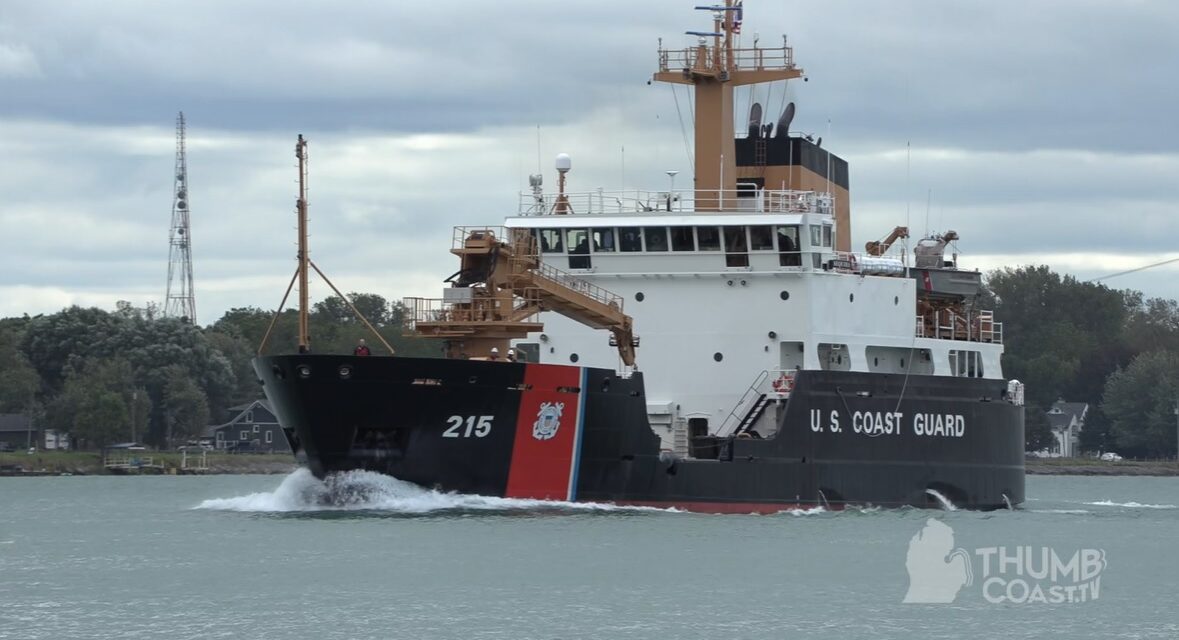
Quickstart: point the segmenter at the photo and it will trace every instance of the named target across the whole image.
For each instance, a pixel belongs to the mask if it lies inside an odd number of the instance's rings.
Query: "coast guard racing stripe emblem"
[[[558,500],[574,500],[582,424],[582,372],[579,368],[560,365],[528,364],[525,373],[525,389],[521,394],[506,493],[506,497]]]

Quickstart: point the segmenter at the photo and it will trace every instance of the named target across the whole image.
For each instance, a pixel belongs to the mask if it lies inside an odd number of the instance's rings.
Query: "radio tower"
[[[185,140],[185,119],[182,111],[177,117],[176,132],[176,149],[174,193],[170,234],[170,249],[166,295],[163,313],[164,317],[177,317],[184,321],[191,323],[195,322],[195,299],[193,284],[189,206],[187,186],[187,170]]]

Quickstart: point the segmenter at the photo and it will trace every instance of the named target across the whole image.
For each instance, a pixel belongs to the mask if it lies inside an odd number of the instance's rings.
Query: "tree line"
[[[1003,359],[1004,375],[1026,383],[1026,425],[1029,450],[1048,446],[1052,438],[1045,413],[1057,399],[1088,403],[1090,408],[1079,440],[1083,451],[1116,451],[1127,456],[1162,457],[1176,455],[1176,410],[1179,399],[1179,306],[1174,299],[1146,298],[1140,291],[1112,289],[1104,284],[1080,281],[1069,275],[1060,275],[1042,265],[995,270],[986,277],[987,294],[982,306],[994,308],[996,320],[1003,322],[1005,353]]]
[[[174,318],[160,318],[156,307],[138,308],[120,301],[114,313],[95,308],[70,307],[54,314],[0,319],[0,413],[31,413],[38,427],[70,434],[76,447],[97,448],[119,442],[136,441],[169,448],[200,436],[208,425],[227,421],[226,408],[262,397],[251,363],[275,312],[251,307],[232,309],[205,328]],[[350,353],[360,338],[368,338],[376,354],[384,348],[355,317],[343,299],[333,296],[314,305],[309,318],[314,353]],[[441,353],[435,340],[404,336],[406,308],[372,293],[349,293],[348,299],[401,355],[433,356]],[[278,318],[267,343],[266,354],[297,353],[297,311],[285,310]]]
[[[132,439],[164,447],[199,436],[208,424],[227,420],[224,409],[262,397],[250,363],[272,319],[274,312],[251,307],[231,309],[207,328],[159,316],[155,307],[140,309],[121,301],[114,312],[75,306],[50,315],[0,319],[0,412],[30,412],[41,427],[70,433],[79,445],[93,447]],[[1005,330],[1004,376],[1026,383],[1028,449],[1046,448],[1053,439],[1044,413],[1058,398],[1091,405],[1081,437],[1082,449],[1153,457],[1170,456],[1177,448],[1175,404],[1179,401],[1179,305],[1173,300],[1145,297],[1138,291],[1114,289],[1053,272],[1043,265],[996,270],[987,275],[982,308],[992,308]],[[439,341],[404,336],[407,309],[372,293],[349,293],[348,299],[402,356],[440,356]],[[333,296],[315,304],[309,318],[313,352],[349,354],[359,338],[371,337],[342,298]],[[268,341],[268,354],[297,352],[297,311],[282,312]],[[383,351],[379,341],[369,340],[375,354]]]

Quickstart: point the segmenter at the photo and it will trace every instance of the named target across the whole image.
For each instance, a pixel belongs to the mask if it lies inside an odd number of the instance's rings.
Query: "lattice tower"
[[[164,317],[177,317],[188,322],[195,322],[195,296],[193,286],[192,251],[190,219],[190,209],[187,170],[184,113],[179,113],[176,126],[176,147],[174,192],[169,242],[170,246],[168,277],[164,310]]]

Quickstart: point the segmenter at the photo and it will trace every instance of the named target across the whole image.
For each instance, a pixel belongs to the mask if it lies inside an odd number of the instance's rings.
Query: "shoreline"
[[[1109,462],[1085,458],[1053,458],[1049,459],[1040,458],[1026,460],[1026,474],[1031,475],[1113,476],[1151,476],[1170,477],[1179,476],[1179,461],[1142,461],[1126,460],[1115,462]]]
[[[102,454],[92,452],[46,452],[31,453],[0,453],[0,477],[72,476],[157,475],[216,475],[239,474],[262,475],[288,474],[301,467],[291,454],[230,454],[210,452],[204,459],[198,454],[189,454],[186,458],[182,453],[138,451],[131,455],[121,452],[117,456],[131,463],[113,468],[104,467]]]

